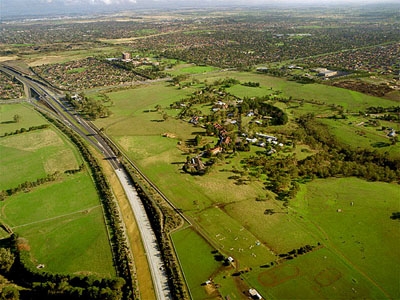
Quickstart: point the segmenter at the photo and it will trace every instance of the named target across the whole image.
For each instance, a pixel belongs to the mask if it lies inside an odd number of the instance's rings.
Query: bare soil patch
[[[377,85],[359,81],[347,80],[349,81],[343,81],[333,82],[332,84],[333,86],[348,89],[370,95],[375,96],[381,97],[393,91],[393,89],[388,86],[384,84]]]
[[[0,62],[10,61],[11,60],[15,60],[19,58],[16,56],[0,56]]]

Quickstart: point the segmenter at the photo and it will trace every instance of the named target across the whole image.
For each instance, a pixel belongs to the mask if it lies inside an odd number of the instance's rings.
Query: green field
[[[368,123],[368,119],[364,117],[350,117],[347,119],[340,120],[328,119],[323,120],[323,123],[327,125],[329,129],[341,142],[352,145],[357,145],[360,147],[381,152],[386,153],[393,157],[400,157],[400,143],[393,145],[387,135],[388,131],[381,130],[382,126],[377,127],[369,126]],[[392,123],[386,122],[380,122],[388,128],[395,125],[396,131],[398,126]]]
[[[372,183],[353,178],[318,180],[302,186],[302,191],[290,209],[289,215],[264,216],[260,208],[249,205],[243,205],[235,217],[248,227],[251,222],[255,224],[251,231],[256,233],[263,244],[269,244],[276,247],[288,245],[281,253],[308,243],[314,245],[321,244],[315,250],[289,261],[284,261],[269,269],[262,266],[278,259],[257,248],[256,243],[251,250],[253,262],[249,265],[243,264],[250,259],[244,257],[249,253],[249,247],[243,246],[243,252],[238,253],[238,245],[247,237],[245,230],[241,230],[226,219],[220,210],[211,209],[204,213],[210,223],[206,230],[211,240],[217,230],[219,239],[231,240],[229,251],[223,246],[229,243],[221,243],[216,247],[223,253],[227,253],[235,258],[239,263],[239,270],[250,270],[242,275],[248,285],[255,288],[266,298],[278,299],[307,298],[312,299],[331,298],[333,292],[336,298],[353,298],[356,293],[357,298],[396,298],[400,293],[397,283],[399,258],[393,249],[399,246],[400,231],[398,222],[390,219],[391,212],[400,210],[398,199],[400,188],[396,185],[381,183]],[[207,288],[200,289],[200,284],[207,278],[211,277],[222,295],[240,299],[240,285],[236,283],[235,270],[231,267],[223,267],[221,263],[209,270],[213,262],[206,242],[186,229],[178,235],[185,236],[185,243],[174,236],[174,240],[188,282],[199,299],[206,299],[200,292],[207,293]],[[193,256],[204,263],[204,269],[197,266]],[[247,211],[251,210],[251,216],[242,208],[245,206]],[[266,233],[263,240],[260,232]],[[258,215],[265,219],[254,218]],[[197,272],[190,272],[195,267]],[[196,245],[194,250],[191,245]]]
[[[8,197],[0,203],[0,221],[10,227],[19,237],[24,238],[29,246],[32,259],[35,264],[44,264],[46,270],[51,272],[93,274],[110,277],[115,275],[112,256],[100,201],[90,174],[86,169],[72,175],[63,174],[69,170],[77,170],[83,162],[76,147],[72,145],[70,141],[55,128],[50,126],[49,128],[7,136],[0,138],[0,190],[15,188],[25,182],[33,182],[50,174],[58,173],[57,180],[24,190]],[[12,132],[23,127],[27,128],[49,123],[27,105],[0,105],[2,123],[0,129],[3,134]],[[21,115],[21,119],[19,123],[10,122],[15,114]],[[2,237],[6,237],[6,233],[2,231]]]
[[[215,249],[204,241],[199,235],[190,228],[187,228],[172,235],[175,247],[178,249],[184,248],[185,251],[178,251],[179,260],[184,269],[185,276],[188,281],[188,285],[191,287],[190,292],[193,299],[205,299],[208,295],[207,290],[202,285],[207,280],[213,277],[214,272],[221,267],[221,263],[216,260],[213,252]]]
[[[193,223],[193,228],[174,233],[173,238],[186,278],[195,299],[215,299],[217,294],[235,299],[242,299],[245,288],[254,287],[265,297],[277,299],[298,297],[318,299],[331,297],[340,298],[395,298],[400,296],[398,288],[396,270],[400,263],[394,250],[398,245],[399,223],[390,219],[391,212],[399,211],[398,196],[400,192],[398,185],[373,183],[351,178],[319,180],[303,185],[297,199],[291,201],[287,209],[277,200],[256,201],[256,197],[263,197],[268,192],[259,180],[253,179],[240,186],[232,178],[234,168],[242,168],[241,160],[260,150],[254,146],[251,151],[225,155],[214,164],[209,174],[202,176],[192,176],[181,171],[187,155],[185,143],[195,135],[204,133],[204,129],[175,118],[178,112],[169,108],[170,104],[189,95],[196,88],[178,89],[163,82],[108,94],[115,105],[110,108],[114,114],[106,119],[97,120],[96,125],[103,128],[136,164]],[[224,72],[195,76],[200,80],[211,82],[219,78],[234,77],[244,82],[260,82],[261,87],[253,88],[236,85],[227,90],[240,97],[252,97],[275,93],[281,96],[320,102],[316,104],[306,102],[302,105],[275,103],[289,113],[291,118],[310,112],[326,115],[332,114],[331,104],[339,104],[350,110],[357,111],[373,105],[394,105],[391,101],[341,89],[318,85],[305,85],[259,74]],[[333,121],[326,119],[332,130],[341,140],[357,147],[357,140],[352,138],[355,130],[348,122],[357,122],[353,120]],[[314,246],[314,250],[289,261],[280,262],[278,266],[267,268],[263,266],[279,260],[279,255],[306,245]],[[232,256],[236,262],[234,266],[223,267],[221,262],[216,262],[210,252],[215,249],[225,256]],[[314,153],[305,145],[299,145],[294,151],[302,158]],[[270,128],[272,132],[284,132],[294,125],[290,123],[284,126]],[[385,138],[379,133],[364,145],[370,144]],[[195,266],[194,257],[205,262],[203,267]],[[213,285],[200,285],[211,276],[213,280]],[[265,209],[274,209],[275,215],[264,215]],[[216,142],[216,137],[202,137],[210,142]],[[242,276],[231,276],[238,271],[243,271]],[[164,112],[169,116],[165,121],[161,116]],[[349,130],[348,135],[343,135],[342,130]],[[163,133],[170,133],[169,137],[163,137]],[[197,236],[196,231],[208,239]],[[156,112],[156,105],[162,109]]]
[[[61,137],[54,131],[50,129],[46,129],[0,138],[0,150],[2,154],[0,158],[0,172],[3,174],[0,189],[12,188],[26,181],[34,181],[39,178],[44,178],[48,174],[52,174],[56,172],[63,172],[66,170],[78,169],[79,165],[78,155],[75,149],[71,147],[66,140]],[[7,172],[7,170],[13,170],[13,172]]]
[[[27,129],[31,126],[37,126],[49,123],[41,117],[40,114],[34,112],[33,108],[27,105],[19,104],[6,104],[4,105],[0,105],[0,136],[2,136],[6,133],[11,133],[18,129],[23,128]],[[14,118],[15,114],[20,116],[20,121],[17,123],[14,122]]]
[[[192,64],[181,64],[176,67],[172,70],[168,70],[168,74],[169,73],[175,76],[179,75],[190,74],[203,74],[211,72],[218,70],[218,68],[210,66],[199,66]]]
[[[52,174],[56,172],[62,173],[66,170],[77,169],[82,162],[77,151],[65,137],[53,129],[42,129],[0,138],[0,175],[1,173],[0,190],[4,189],[13,188],[26,181],[34,181],[40,178],[44,178],[48,174]],[[0,126],[0,134],[9,133],[13,132],[18,129],[47,124],[49,123],[36,112],[27,106],[19,105],[0,105],[1,119],[4,120]],[[14,115],[19,115],[21,118],[20,122],[16,123],[12,121]]]
[[[44,264],[47,271],[66,273],[94,273],[109,277],[116,274],[112,264],[112,258],[102,211],[97,195],[90,177],[85,171],[84,173],[68,176],[64,179],[52,184],[46,184],[35,189],[28,193],[21,193],[6,199],[1,205],[1,221],[10,226],[13,231],[28,241],[32,258],[35,264]]]
[[[400,187],[395,184],[368,182],[353,178],[342,178],[340,179],[316,180],[306,185],[293,203],[294,209],[298,214],[298,218],[302,216],[310,221],[311,228],[315,229],[322,240],[339,258],[370,279],[370,282],[384,290],[393,298],[397,298],[400,294],[400,289],[394,278],[398,278],[398,268],[400,261],[398,253],[392,249],[398,249],[400,238],[399,222],[389,218],[393,212],[400,211]]]

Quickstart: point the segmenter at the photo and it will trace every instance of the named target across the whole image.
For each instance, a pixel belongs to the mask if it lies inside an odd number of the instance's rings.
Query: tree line
[[[60,176],[61,175],[59,171],[57,171],[52,174],[48,174],[46,177],[40,178],[34,181],[26,181],[20,184],[16,187],[5,190],[0,191],[0,201],[4,200],[8,197],[16,194],[23,191],[25,192],[29,191],[33,188],[43,184],[57,180]]]
[[[13,132],[8,133],[4,133],[3,137],[14,135],[21,134],[27,132],[29,132],[37,130],[45,129],[49,128],[49,124],[44,124],[42,125],[36,126],[32,126],[27,129],[26,128],[22,128],[18,129]]]
[[[323,150],[312,156],[310,156],[299,163],[299,176],[318,177],[323,178],[335,176],[345,176],[343,177],[353,176],[360,177],[370,181],[398,182],[400,178],[400,159],[396,158],[390,158],[387,153],[380,153],[376,150],[360,149],[354,149],[350,146],[339,142],[332,136],[324,125],[318,122],[312,114],[308,114],[299,118],[297,122],[300,126],[301,130],[297,131],[297,137],[301,139],[315,149]]]
[[[110,300],[114,300],[123,299],[122,288],[125,284],[125,280],[119,277],[109,278],[102,278],[95,275],[56,274],[39,270],[33,263],[29,254],[27,242],[13,233],[9,238],[2,240],[2,246],[0,249],[0,275],[12,280],[13,284],[5,280],[1,282],[0,299],[16,300],[21,299],[28,300],[45,299],[80,299],[95,300],[99,299]],[[15,284],[16,282],[20,287]]]
[[[298,118],[296,123],[300,126],[292,135],[293,145],[299,142],[303,142],[315,150],[318,150],[314,154],[302,160],[298,160],[295,155],[276,156],[258,155],[254,155],[242,160],[242,163],[250,168],[249,174],[259,179],[262,174],[266,175],[265,186],[276,194],[278,200],[282,200],[286,206],[289,200],[295,197],[299,189],[299,183],[316,178],[341,177],[357,177],[372,181],[399,182],[400,178],[400,159],[391,158],[387,155],[378,152],[365,149],[353,149],[349,146],[339,142],[330,134],[325,125],[319,123],[311,113]]]

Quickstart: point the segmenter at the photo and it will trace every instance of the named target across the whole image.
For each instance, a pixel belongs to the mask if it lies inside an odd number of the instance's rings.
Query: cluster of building
[[[383,74],[393,74],[398,76],[399,72],[398,64],[396,64],[396,59],[400,50],[400,43],[387,44],[389,45],[371,47],[346,51],[309,58],[305,58],[302,62],[305,63],[325,65],[340,69],[344,69],[352,71],[362,70],[372,72],[380,71]]]
[[[0,99],[17,99],[22,97],[24,93],[23,87],[19,82],[14,80],[7,75],[0,72]]]
[[[330,78],[338,75],[338,71],[330,70],[326,68],[315,68],[317,69],[313,69],[310,71],[317,72],[317,76],[326,78]]]
[[[134,57],[132,57],[131,53],[127,52],[123,52],[121,57],[119,58],[107,58],[108,61],[120,61],[128,63],[131,63],[136,67],[143,65],[151,65],[158,66],[159,64],[159,62],[154,62],[149,59],[150,58],[145,57],[141,57],[138,55],[137,55]]]
[[[255,144],[260,147],[266,147],[267,143],[271,145],[276,146],[282,147],[284,146],[283,143],[279,142],[277,138],[273,136],[265,134],[260,133],[256,133],[256,136],[262,139],[262,140],[257,139],[259,138],[246,138],[246,141],[250,143]],[[271,154],[276,153],[276,149],[272,148],[266,153],[269,155],[273,155]]]

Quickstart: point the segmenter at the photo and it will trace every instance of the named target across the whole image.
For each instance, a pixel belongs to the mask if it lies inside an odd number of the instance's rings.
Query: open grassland
[[[30,247],[32,259],[36,264],[44,264],[46,271],[66,273],[95,273],[107,276],[116,275],[112,263],[112,258],[103,216],[103,212],[99,202],[98,197],[89,175],[85,172],[67,176],[58,182],[41,186],[28,193],[21,193],[11,197],[1,203],[1,218],[3,222],[9,225],[13,231],[28,241]]]
[[[338,140],[346,144],[377,151],[388,154],[393,157],[400,157],[400,143],[392,144],[387,134],[388,132],[381,129],[384,124],[388,128],[394,126],[396,131],[398,131],[398,124],[390,122],[381,121],[382,126],[374,127],[368,124],[368,119],[364,117],[352,116],[347,119],[333,120],[335,119],[324,119],[323,123],[327,125],[330,131],[336,136]]]
[[[168,73],[174,76],[189,74],[200,74],[212,72],[217,70],[219,69],[214,67],[208,66],[198,66],[194,64],[181,64],[171,70],[168,70]]]
[[[138,135],[154,134],[154,131],[151,131],[152,127],[147,125],[154,123],[161,123],[163,120],[161,111],[155,113],[155,105],[160,105],[162,110],[167,110],[168,115],[174,116],[180,111],[169,109],[169,105],[174,101],[187,97],[190,93],[190,90],[181,90],[169,86],[164,82],[152,84],[148,84],[132,89],[115,92],[110,94],[115,105],[109,108],[114,115],[110,118],[97,120],[96,124],[99,128],[104,127],[110,135],[116,135]],[[138,130],[142,132],[138,134]]]
[[[56,180],[33,187],[10,196],[0,203],[0,220],[21,237],[27,240],[34,264],[44,264],[47,271],[65,273],[95,273],[105,276],[115,276],[110,246],[105,226],[103,213],[95,187],[90,174],[84,170],[72,175],[63,174],[68,170],[77,170],[83,161],[75,147],[71,144],[69,140],[56,129],[51,127],[8,136],[0,137],[0,190],[12,189],[25,182],[33,182],[50,174],[60,172]],[[0,129],[3,134],[12,132],[18,129],[47,124],[49,123],[35,111],[24,105],[0,105],[2,121]],[[10,122],[16,113],[21,117],[18,123]],[[6,233],[1,235],[6,238]]]
[[[190,291],[193,299],[204,299],[208,297],[213,293],[203,285],[207,279],[208,280],[213,277],[214,273],[221,267],[221,261],[217,261],[215,250],[212,246],[208,244],[194,231],[190,228],[185,229],[177,232],[172,235],[175,247],[178,249],[186,249],[183,251],[178,251],[178,256],[184,272],[187,283],[190,287]]]
[[[33,53],[20,55],[23,60],[26,61],[29,67],[33,67],[37,66],[60,63],[67,63],[65,62],[80,60],[85,58],[94,56],[99,55],[103,56],[103,55],[119,53],[123,52],[125,50],[123,47],[113,46],[108,47],[103,47],[86,49],[72,50],[60,51],[48,52],[46,56],[43,56],[43,53]]]
[[[45,177],[56,172],[62,172],[69,170],[77,169],[82,162],[78,155],[76,149],[72,148],[67,140],[52,129],[44,129],[0,138],[0,171],[2,179],[0,185],[0,189],[4,189],[13,188],[26,181],[32,182]]]
[[[397,254],[399,235],[398,222],[390,219],[391,212],[399,210],[398,196],[400,191],[398,186],[384,183],[371,183],[352,178],[344,179],[320,180],[305,184],[297,200],[289,209],[290,213],[265,216],[260,208],[272,205],[242,205],[236,217],[236,221],[245,223],[246,229],[234,225],[221,210],[215,208],[204,211],[202,215],[203,223],[209,222],[206,232],[209,237],[217,236],[220,241],[217,247],[221,252],[231,254],[238,263],[238,270],[246,270],[243,276],[249,286],[254,287],[266,298],[289,299],[307,299],[336,298],[396,298],[400,293],[397,283],[399,260]],[[207,293],[217,283],[220,294],[239,299],[242,291],[233,267],[223,267],[221,263],[215,267],[214,272],[200,268],[196,265],[196,260],[212,263],[207,243],[186,230],[182,233],[187,239],[185,244],[174,235],[178,252],[185,257],[193,255],[198,259],[181,259],[182,264],[190,287],[199,295],[197,299],[207,299],[200,293]],[[265,234],[264,238],[277,247],[285,247],[281,253],[308,243],[316,246],[316,240],[321,244],[312,251],[289,261],[282,260],[273,267],[264,267],[277,258],[262,251],[263,244],[259,245],[248,240],[247,229],[259,236],[260,241],[264,242],[260,235]],[[199,287],[199,285],[212,274],[213,284],[209,286]],[[192,250],[189,255],[186,251],[193,244],[201,251]],[[253,260],[252,264],[246,265],[246,253]],[[265,220],[256,219],[257,214]],[[253,210],[250,216],[245,211]],[[255,224],[249,230],[249,224]],[[197,272],[190,272],[195,268]]]
[[[60,217],[52,222],[44,222],[40,224],[31,225],[27,228],[22,228],[18,229],[22,236],[26,236],[31,246],[31,254],[33,262],[43,263],[48,271],[56,273],[60,272],[64,273],[81,274],[96,274],[100,276],[109,277],[115,276],[115,270],[113,264],[113,260],[108,241],[101,207],[99,206],[91,210],[79,212],[72,216],[65,218]]]
[[[34,188],[28,193],[19,193],[13,196],[2,203],[2,217],[10,227],[19,227],[25,224],[33,223],[41,219],[52,219],[63,214],[70,214],[80,210],[84,210],[100,204],[97,202],[97,193],[91,185],[91,180],[87,172],[64,176],[54,183],[47,183],[42,186]],[[80,195],[86,195],[78,201],[74,199]],[[20,211],[17,209],[21,206],[27,208]]]
[[[397,267],[400,262],[395,257],[398,238],[384,238],[391,234],[398,236],[398,222],[390,219],[391,212],[400,211],[396,200],[400,192],[397,185],[367,182],[356,179],[331,179],[312,182],[304,185],[296,201],[292,200],[287,208],[272,196],[264,201],[256,201],[269,193],[261,182],[253,178],[240,185],[234,178],[235,170],[243,168],[240,161],[260,150],[253,146],[251,151],[225,155],[215,163],[206,176],[192,176],[181,171],[189,150],[187,146],[196,134],[203,134],[205,130],[174,118],[178,111],[169,109],[170,104],[190,94],[194,87],[182,90],[164,83],[158,83],[107,94],[115,105],[110,108],[114,114],[109,118],[96,121],[96,125],[103,128],[139,167],[192,222],[195,230],[185,229],[174,234],[173,239],[189,285],[196,299],[214,299],[218,293],[233,299],[241,299],[246,288],[255,287],[267,298],[311,298],[316,299],[332,297],[340,298],[361,297],[367,298],[398,297],[399,293],[395,283],[398,276],[393,268],[385,274],[391,263]],[[243,82],[260,82],[261,88],[252,88],[236,85],[228,89],[240,98],[267,95],[281,91],[278,96],[326,102],[322,105],[307,103],[297,106],[277,103],[294,118],[298,115],[310,112],[328,116],[333,113],[328,104],[345,104],[346,108],[356,111],[375,105],[394,105],[390,101],[336,88],[317,85],[303,85],[277,78],[256,74],[226,72],[222,75],[214,73],[207,79],[211,82],[218,78],[233,76]],[[281,259],[279,255],[306,245],[314,246],[312,251],[290,260]],[[215,248],[225,256],[232,256],[235,260],[234,266],[223,267],[221,262],[216,263],[210,252]],[[299,145],[295,150],[302,158],[314,152],[307,145]],[[355,118],[350,120],[336,121],[326,120],[329,125],[351,126],[347,122],[357,122]],[[357,148],[357,140],[350,135],[339,137]],[[207,262],[202,268],[196,266],[193,257]],[[200,286],[209,276],[213,277],[213,285]],[[272,128],[271,131],[284,131],[293,124]],[[330,126],[337,136],[341,135],[341,127]],[[263,213],[269,208],[275,213],[270,215]],[[364,209],[357,207],[366,198]],[[196,105],[205,110],[210,108],[203,105]],[[211,141],[216,137],[202,137]],[[241,276],[236,275],[237,271],[244,271]],[[163,133],[169,133],[169,137],[163,137]],[[349,215],[347,209],[353,209]],[[169,115],[165,120],[163,114]]]
[[[229,71],[222,74],[214,74],[213,77],[217,78],[234,77],[242,82],[246,82],[250,81],[255,82],[259,82],[261,87],[260,89],[265,91],[264,95],[272,93],[270,89],[280,91],[283,93],[279,96],[296,99],[315,100],[329,104],[341,105],[346,110],[357,112],[364,109],[369,106],[390,106],[394,104],[393,101],[363,94],[361,93],[345,89],[319,84],[302,84],[282,78],[273,77],[265,75],[253,73],[247,73],[233,72]],[[235,86],[227,90],[240,97],[251,97],[260,95],[263,92],[258,89],[252,88],[241,89],[243,88]],[[208,78],[209,82],[213,80],[213,78]]]
[[[44,178],[48,174],[52,174],[57,171],[62,173],[67,170],[77,169],[82,162],[77,151],[64,136],[59,134],[56,130],[49,128],[9,136],[0,138],[0,189],[6,189],[13,188],[26,181],[34,181],[40,178]],[[9,133],[19,129],[42,125],[48,123],[45,119],[41,118],[39,114],[28,106],[18,104],[8,105],[0,105],[2,123],[0,126],[0,134]],[[14,115],[20,115],[20,121],[16,122],[12,121]]]
[[[373,183],[353,178],[342,178],[340,179],[316,180],[306,185],[295,201],[293,201],[294,210],[303,218],[309,220],[310,229],[315,228],[326,245],[330,249],[342,260],[369,279],[372,284],[383,290],[392,298],[400,297],[400,290],[397,282],[400,260],[398,254],[400,236],[399,221],[390,219],[391,213],[400,210],[400,189],[398,185],[377,182]]]
[[[22,104],[6,104],[4,105],[0,105],[0,136],[2,136],[6,133],[11,133],[18,129],[25,128],[27,129],[32,126],[37,126],[49,123],[44,119],[38,113],[34,111],[32,107]],[[19,121],[14,123],[14,116],[16,115],[20,116]]]
[[[358,299],[363,298],[382,299],[386,297],[379,289],[371,284],[371,282],[345,262],[337,258],[331,250],[327,248],[322,248],[298,257],[293,260],[285,262],[269,269],[261,268],[257,270],[259,272],[251,272],[244,274],[245,280],[260,292],[264,299],[349,299],[355,298]]]

